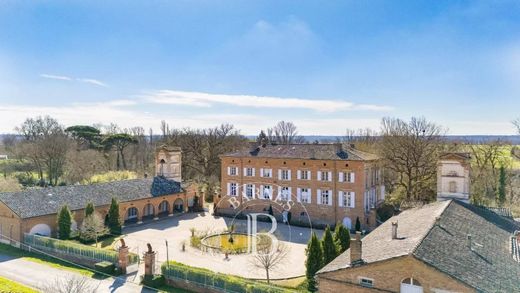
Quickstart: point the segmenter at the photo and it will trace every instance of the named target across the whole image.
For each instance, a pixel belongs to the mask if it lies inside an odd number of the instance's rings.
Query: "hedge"
[[[166,279],[177,279],[184,280],[201,285],[203,287],[208,287],[215,288],[224,292],[249,293],[275,293],[296,292],[292,290],[255,281],[235,276],[231,276],[219,273],[216,273],[207,269],[191,267],[184,264],[173,261],[162,263],[161,270]]]
[[[112,263],[107,261],[103,261],[95,264],[95,269],[100,272],[108,274],[113,274],[115,269],[115,265]]]

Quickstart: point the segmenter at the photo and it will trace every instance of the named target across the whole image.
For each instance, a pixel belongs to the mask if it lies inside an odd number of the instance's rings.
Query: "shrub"
[[[111,203],[110,208],[108,214],[108,226],[111,234],[115,234],[117,235],[121,234],[121,229],[122,231],[121,225],[119,211],[119,205],[118,201],[114,198],[113,197]]]
[[[338,253],[337,247],[335,242],[334,242],[332,234],[330,228],[327,226],[323,236],[321,246],[322,244],[323,254],[323,259],[324,263],[322,264],[327,264],[329,263],[337,257]]]
[[[142,284],[146,286],[154,288],[158,288],[162,287],[165,283],[165,279],[163,275],[155,275],[153,276],[146,276],[142,277]]]
[[[113,274],[115,270],[115,266],[113,263],[106,261],[102,261],[104,262],[99,262],[94,265],[96,271],[98,271],[107,274]]]
[[[59,238],[63,240],[65,240],[70,238],[72,222],[72,215],[67,205],[64,205],[60,210],[58,214],[58,226]]]

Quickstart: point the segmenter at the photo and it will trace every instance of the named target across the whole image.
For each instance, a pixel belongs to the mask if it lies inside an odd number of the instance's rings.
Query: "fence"
[[[185,265],[173,262],[164,263],[161,268],[163,276],[167,279],[175,282],[179,285],[179,282],[188,283],[194,286],[204,289],[210,289],[214,291],[237,293],[278,293],[295,292],[294,290],[270,285],[264,283],[252,281],[244,278],[230,276],[213,272],[208,270],[190,267]]]
[[[77,257],[97,261],[107,261],[117,265],[119,256],[118,252],[109,250],[100,249],[86,245],[79,244],[64,240],[57,239],[36,235],[24,234],[24,244],[44,251]],[[129,254],[129,264],[133,264],[138,262],[140,256],[133,254]]]

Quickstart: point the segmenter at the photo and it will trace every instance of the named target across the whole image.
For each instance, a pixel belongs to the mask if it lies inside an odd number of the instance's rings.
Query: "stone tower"
[[[438,162],[437,171],[437,200],[442,201],[452,199],[457,199],[469,203],[470,197],[470,160],[471,158],[469,153],[446,153],[441,155]]]
[[[182,179],[181,174],[181,147],[172,147],[164,145],[157,149],[156,154],[156,176],[163,176],[168,179],[175,180],[173,181],[181,182]]]

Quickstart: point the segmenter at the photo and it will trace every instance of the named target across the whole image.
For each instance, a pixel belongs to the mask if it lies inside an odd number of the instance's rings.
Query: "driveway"
[[[191,235],[190,228],[194,228],[200,231],[206,231],[219,232],[225,230],[234,219],[213,216],[208,212],[198,214],[190,213],[124,228],[125,241],[132,251],[142,253],[147,249],[145,244],[150,243],[154,251],[158,253],[157,258],[160,264],[168,258],[192,266],[209,269],[216,272],[257,279],[264,279],[266,274],[263,270],[255,268],[251,263],[252,259],[251,255],[230,255],[230,260],[225,260],[223,254],[203,252],[190,246],[189,241]],[[279,224],[275,232],[278,239],[288,246],[289,252],[283,264],[279,266],[270,273],[272,279],[295,277],[305,275],[305,249],[312,230],[308,228],[297,227]],[[237,231],[246,232],[246,220],[236,220],[235,224]],[[270,230],[271,223],[258,222],[258,231]],[[186,251],[182,252],[182,242],[186,242]],[[323,234],[321,230],[315,230],[319,237]],[[168,251],[165,245],[168,240]]]

